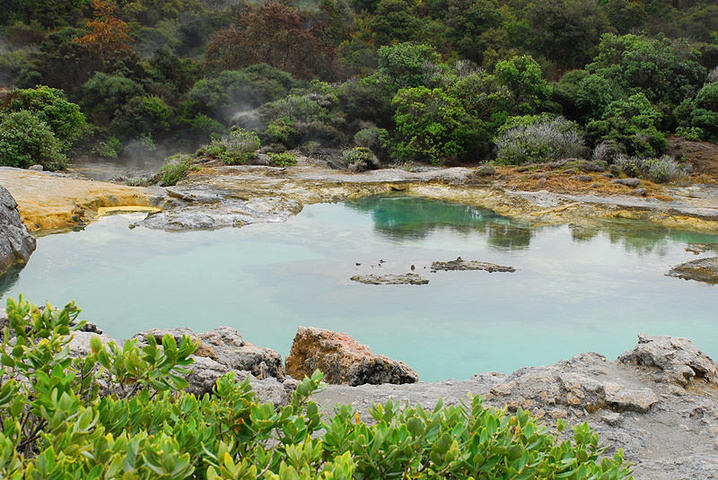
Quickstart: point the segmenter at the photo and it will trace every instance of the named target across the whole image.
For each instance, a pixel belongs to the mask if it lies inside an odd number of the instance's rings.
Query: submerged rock
[[[355,386],[365,384],[381,384],[385,383],[400,384],[418,382],[418,373],[402,362],[373,353],[369,347],[361,344],[347,334],[310,327],[299,327],[286,362],[287,374],[297,379],[309,376],[317,369],[323,372],[325,382],[332,384],[343,384]]]
[[[394,274],[380,275],[373,274],[367,275],[359,275],[351,277],[349,280],[365,284],[374,285],[425,285],[429,283],[429,280],[425,279],[418,274],[410,273],[398,275]]]
[[[36,247],[36,241],[34,237],[30,235],[22,221],[17,208],[17,204],[7,189],[0,185],[0,275],[14,265],[26,263]]]
[[[432,263],[431,268],[434,272],[439,270],[448,271],[480,270],[487,271],[490,273],[498,272],[507,273],[512,273],[516,271],[515,267],[508,266],[504,266],[486,262],[474,261],[464,261],[461,257],[457,257],[457,259],[444,262],[440,261],[436,261]]]
[[[693,280],[711,284],[718,284],[718,256],[714,257],[704,258],[688,262],[672,267],[667,275],[688,280]]]

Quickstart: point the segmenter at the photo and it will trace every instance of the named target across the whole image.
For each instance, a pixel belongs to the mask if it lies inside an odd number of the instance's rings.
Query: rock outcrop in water
[[[352,385],[392,383],[397,384],[414,383],[418,381],[418,373],[402,362],[394,360],[382,355],[374,354],[368,346],[359,343],[347,334],[310,327],[299,327],[286,362],[287,373],[297,379],[310,376],[316,368],[324,373],[324,379],[327,383]]]
[[[27,262],[30,256],[36,247],[36,241],[34,237],[29,234],[21,219],[17,208],[17,204],[6,188],[0,185],[0,274],[4,273],[11,267],[16,264],[23,264]]]
[[[349,280],[356,282],[371,285],[425,285],[429,283],[429,280],[424,278],[417,274],[408,273],[406,274],[393,274],[379,275],[373,274],[352,276]]]
[[[714,257],[704,258],[684,263],[673,267],[667,275],[688,280],[693,280],[711,284],[718,284],[718,257]]]
[[[477,270],[486,271],[490,273],[498,272],[505,273],[512,273],[516,271],[514,267],[495,264],[486,262],[476,261],[466,261],[459,257],[455,260],[445,261],[436,261],[432,263],[431,268],[433,272],[441,270],[446,271],[454,271]]]

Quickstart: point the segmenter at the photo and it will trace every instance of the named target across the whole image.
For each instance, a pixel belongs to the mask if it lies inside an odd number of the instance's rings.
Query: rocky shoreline
[[[469,379],[422,383],[408,366],[374,353],[345,334],[300,326],[289,358],[284,362],[277,352],[246,342],[235,329],[220,327],[209,332],[197,333],[185,328],[143,331],[134,337],[141,346],[149,333],[159,337],[168,334],[178,339],[187,334],[199,343],[188,380],[190,392],[199,395],[211,393],[217,378],[232,371],[239,380],[248,378],[260,400],[282,405],[288,402],[300,376],[315,368],[323,370],[330,384],[314,396],[324,413],[331,413],[336,404],[352,404],[364,421],[372,421],[367,411],[371,404],[392,401],[432,408],[441,400],[445,404],[459,404],[478,394],[485,398],[485,404],[514,412],[523,408],[552,427],[560,418],[572,425],[587,423],[598,432],[610,455],[620,448],[624,450],[626,459],[634,465],[634,479],[718,479],[718,366],[688,339],[640,334],[636,347],[612,361],[597,353],[583,353],[548,366],[522,368],[509,375],[494,372],[480,373]],[[98,330],[92,327],[76,334],[70,346],[71,356],[87,355],[90,341]],[[105,335],[99,335],[103,342],[115,341]]]
[[[131,187],[105,182],[97,182],[49,172],[38,172],[4,167],[0,169],[0,184],[6,187],[18,203],[23,220],[29,230],[43,233],[82,226],[101,215],[104,209],[133,209],[150,212],[137,226],[170,230],[210,229],[239,226],[259,222],[279,222],[301,211],[304,205],[360,198],[371,195],[401,192],[406,194],[488,208],[502,215],[525,221],[532,226],[564,224],[591,225],[601,221],[632,219],[650,221],[662,226],[712,232],[718,230],[718,186],[709,184],[668,187],[657,197],[643,198],[619,191],[609,194],[569,194],[545,190],[531,191],[514,190],[504,179],[482,177],[476,168],[455,167],[449,168],[428,167],[416,172],[394,169],[384,169],[361,173],[334,170],[310,164],[307,158],[291,168],[259,166],[208,166],[192,173],[174,187]]]

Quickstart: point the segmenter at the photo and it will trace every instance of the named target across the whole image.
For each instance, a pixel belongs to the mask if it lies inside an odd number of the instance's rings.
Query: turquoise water
[[[580,352],[597,351],[611,358],[634,347],[638,332],[691,337],[711,357],[718,358],[717,287],[664,276],[672,265],[699,258],[685,251],[686,243],[718,243],[718,236],[678,232],[630,222],[590,229],[567,226],[533,229],[483,209],[407,197],[369,198],[355,203],[313,205],[283,224],[253,224],[242,228],[203,232],[171,233],[127,226],[143,216],[121,215],[104,218],[81,231],[38,238],[38,248],[27,265],[16,277],[8,276],[0,287],[2,298],[22,293],[33,302],[62,305],[73,298],[83,310],[82,318],[97,323],[107,333],[119,339],[153,327],[189,326],[198,332],[226,324],[239,330],[246,340],[288,354],[297,325],[308,325],[346,332],[378,352],[404,361],[419,371],[421,380],[462,379],[483,371],[510,372],[522,366],[548,364]],[[424,286],[370,286],[349,281],[352,275],[376,273],[408,273],[411,266],[431,282]],[[489,273],[481,271],[430,272],[430,262],[459,257],[516,267],[516,273]]]

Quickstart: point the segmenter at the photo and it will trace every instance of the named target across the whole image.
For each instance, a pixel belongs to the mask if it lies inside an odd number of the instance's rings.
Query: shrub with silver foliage
[[[583,137],[579,130],[577,124],[559,116],[552,119],[541,117],[530,123],[518,125],[503,132],[496,142],[498,150],[497,163],[505,164],[544,163],[561,159],[581,156],[585,149]]]
[[[713,83],[718,82],[718,67],[714,67],[708,74],[706,79],[706,83]]]
[[[669,156],[665,155],[660,158],[649,158],[620,156],[615,163],[625,174],[631,177],[643,177],[657,183],[665,183],[682,178],[685,174],[676,161]]]
[[[350,171],[356,172],[360,172],[372,169],[378,168],[379,163],[376,157],[370,149],[365,147],[354,147],[353,149],[342,151],[342,159]]]
[[[612,140],[604,140],[595,147],[593,151],[593,159],[605,161],[609,164],[615,163],[618,158],[622,155],[622,149],[620,145]]]
[[[239,165],[244,164],[248,160],[256,157],[256,152],[261,146],[259,136],[254,132],[237,128],[228,135],[224,135],[219,139],[215,139],[211,143],[200,148],[196,153],[197,156],[205,156],[211,158],[220,160],[229,165]]]

